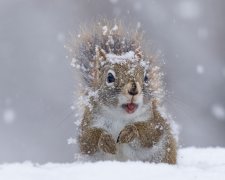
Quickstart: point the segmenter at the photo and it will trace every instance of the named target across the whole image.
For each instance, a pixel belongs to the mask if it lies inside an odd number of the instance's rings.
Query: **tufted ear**
[[[93,63],[92,72],[91,70],[92,78],[92,88],[93,86],[94,90],[97,90],[98,85],[99,81],[99,75],[100,71],[101,61],[105,61],[106,59],[106,55],[105,51],[98,46],[96,46],[95,50],[96,54],[95,59]]]
[[[106,60],[106,55],[105,51],[98,46],[96,46],[95,50],[96,54],[96,58],[101,61],[104,60]]]
[[[136,47],[135,54],[135,58],[137,58],[139,60],[143,59],[143,50],[142,52],[140,45],[137,49]]]

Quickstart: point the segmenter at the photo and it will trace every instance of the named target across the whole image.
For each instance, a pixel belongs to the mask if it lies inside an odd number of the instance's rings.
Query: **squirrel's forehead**
[[[144,73],[144,68],[140,65],[137,63],[119,63],[117,64],[118,63],[111,65],[110,64],[109,68],[114,70],[115,72],[122,73],[128,75],[132,75],[137,74],[137,71],[140,75],[140,73]]]

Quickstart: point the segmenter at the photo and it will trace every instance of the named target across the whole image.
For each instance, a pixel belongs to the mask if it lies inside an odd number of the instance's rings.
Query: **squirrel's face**
[[[111,108],[115,108],[121,111],[121,112],[129,115],[143,112],[142,110],[146,109],[146,106],[150,99],[149,80],[148,73],[143,66],[141,66],[139,62],[126,61],[125,63],[118,63],[105,65],[100,73],[101,85],[99,93],[99,96],[101,103]]]

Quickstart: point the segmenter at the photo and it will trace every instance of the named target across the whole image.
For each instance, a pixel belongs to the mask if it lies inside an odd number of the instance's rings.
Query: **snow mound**
[[[82,163],[60,164],[56,164],[50,163],[43,165],[32,164],[30,162],[10,164],[4,164],[0,165],[0,179],[3,180],[50,180],[48,179],[60,180],[64,179],[69,180],[106,180],[127,179],[131,180],[144,179],[154,179],[161,180],[159,179],[186,180],[194,179],[203,180],[210,180],[214,179],[219,180],[224,180],[225,176],[225,148],[207,148],[203,149],[197,148],[185,148],[179,150],[178,163],[177,165],[157,164],[138,162],[119,162],[111,161],[92,163]]]

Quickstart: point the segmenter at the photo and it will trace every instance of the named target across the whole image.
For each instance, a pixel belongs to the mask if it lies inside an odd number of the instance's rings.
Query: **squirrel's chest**
[[[149,119],[145,113],[141,115],[137,116],[131,117],[122,116],[122,115],[116,112],[112,115],[113,114],[103,114],[94,118],[92,126],[94,127],[101,128],[105,130],[109,133],[116,139],[123,128],[127,125],[132,123],[141,121],[145,121]]]

